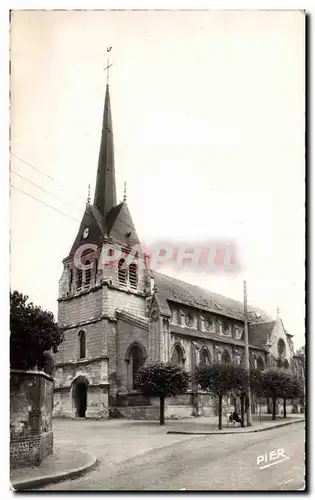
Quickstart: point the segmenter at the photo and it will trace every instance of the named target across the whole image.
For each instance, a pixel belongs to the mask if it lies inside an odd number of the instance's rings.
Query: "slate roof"
[[[259,347],[265,347],[266,343],[270,340],[270,336],[274,326],[275,322],[276,321],[270,321],[268,322],[258,323],[249,325],[249,343],[253,344]]]
[[[243,303],[239,301],[220,295],[198,286],[190,284],[172,277],[153,271],[152,273],[157,290],[157,296],[161,309],[162,314],[170,316],[171,312],[168,303],[169,301],[193,307],[227,317],[243,321],[244,317],[243,308]],[[252,306],[248,306],[248,310],[249,322],[253,323],[268,322],[273,320],[268,314],[261,310]]]
[[[172,334],[179,335],[186,335],[191,337],[207,339],[213,340],[219,343],[225,343],[239,346],[244,347],[244,340],[239,340],[232,337],[225,336],[216,334],[212,332],[206,332],[198,331],[188,328],[177,325],[170,325],[170,330]],[[261,347],[254,344],[249,343],[249,347],[253,349],[260,349]]]

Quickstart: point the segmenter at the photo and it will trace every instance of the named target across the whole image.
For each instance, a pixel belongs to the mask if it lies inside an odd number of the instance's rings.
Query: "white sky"
[[[224,236],[237,242],[242,262],[241,273],[228,276],[164,270],[177,277],[242,301],[242,280],[248,280],[248,301],[274,315],[278,305],[286,328],[294,335],[296,348],[304,343],[305,259],[304,208],[305,171],[304,158],[304,15],[300,12],[267,11],[211,12],[81,12],[24,11],[14,12],[12,24],[11,131],[12,153],[55,179],[50,180],[13,157],[11,169],[62,199],[58,200],[12,173],[10,181],[13,185],[61,211],[64,216],[12,188],[11,195],[11,286],[28,295],[36,303],[56,313],[58,284],[62,269],[61,260],[68,254],[85,207],[88,183],[95,184],[105,86],[106,46],[112,45],[111,98],[113,119],[118,202],[122,199],[124,180],[128,187],[128,204],[139,235],[145,242],[154,239],[208,240]]]

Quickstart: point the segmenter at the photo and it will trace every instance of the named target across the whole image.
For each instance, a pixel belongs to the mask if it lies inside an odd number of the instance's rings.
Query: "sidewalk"
[[[90,470],[96,463],[96,458],[88,452],[74,449],[71,447],[54,447],[53,454],[45,458],[39,466],[18,468],[11,470],[10,477],[12,489],[19,491],[32,489],[43,485],[78,476]]]
[[[172,434],[232,434],[260,432],[275,428],[281,427],[292,424],[305,421],[305,418],[303,414],[290,414],[285,419],[281,416],[277,416],[276,420],[272,420],[272,415],[263,415],[260,417],[256,415],[253,415],[252,422],[252,426],[243,428],[238,424],[234,428],[231,424],[227,426],[226,418],[222,418],[222,430],[218,430],[218,417],[198,417],[191,419],[175,421],[171,425],[168,420],[167,433]]]

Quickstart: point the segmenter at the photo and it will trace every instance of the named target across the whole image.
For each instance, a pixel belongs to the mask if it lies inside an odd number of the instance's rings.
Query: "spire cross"
[[[124,197],[123,199],[125,203],[127,199],[127,193],[126,180],[124,183]]]
[[[109,52],[111,51],[112,47],[108,47],[106,48],[107,56],[107,65],[105,69],[107,72],[107,86],[109,82],[109,68],[113,65],[109,63]]]

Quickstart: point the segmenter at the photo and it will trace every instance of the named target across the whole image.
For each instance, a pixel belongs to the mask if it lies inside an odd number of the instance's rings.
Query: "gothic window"
[[[238,326],[235,326],[234,329],[234,334],[235,338],[239,340],[239,338],[240,340],[243,334],[243,328]]]
[[[174,323],[178,323],[178,310],[176,309],[171,309],[171,322]]]
[[[194,320],[193,316],[189,313],[185,315],[185,322],[188,327],[192,327],[194,322]]]
[[[79,355],[80,359],[85,358],[86,356],[86,340],[85,333],[84,331],[80,331],[78,335],[79,339]]]
[[[231,364],[231,357],[228,351],[226,350],[224,350],[222,354],[222,356],[221,360],[223,364],[228,365],[226,364]]]
[[[124,259],[120,259],[118,263],[118,277],[119,285],[126,286],[127,271],[125,267],[123,267],[125,263],[125,261]]]
[[[143,352],[140,346],[136,344],[131,348],[130,354],[130,358],[132,369],[132,386],[135,391],[138,387],[138,385],[137,374],[139,370],[144,363],[144,359]]]
[[[220,320],[216,320],[215,325],[216,333],[219,334],[220,334],[221,326],[221,322]]]
[[[286,348],[285,343],[283,339],[279,339],[277,346],[278,350],[278,353],[279,357],[283,357],[285,356]]]
[[[212,324],[211,318],[208,316],[206,317],[204,317],[204,327],[207,331],[211,330]]]
[[[130,287],[134,289],[137,289],[138,281],[138,271],[137,266],[135,263],[131,263],[129,267],[129,279]]]
[[[260,355],[257,359],[257,369],[261,371],[263,371],[265,367],[264,361],[263,360],[261,356]]]
[[[210,360],[210,354],[207,348],[205,346],[201,348],[200,353],[200,365],[203,366],[210,365],[211,361]]]
[[[185,361],[184,358],[184,356],[182,348],[178,345],[177,344],[174,348],[171,359],[171,363],[178,366],[183,366]]]
[[[91,280],[92,271],[91,268],[91,261],[87,260],[85,263],[86,266],[90,266],[89,267],[85,272],[85,286],[90,286]]]
[[[225,321],[223,322],[222,323],[222,331],[224,335],[229,335],[230,331],[230,326],[227,321],[226,323]]]
[[[77,269],[77,281],[76,279],[77,290],[80,290],[82,287],[82,282],[83,276],[82,269]]]

